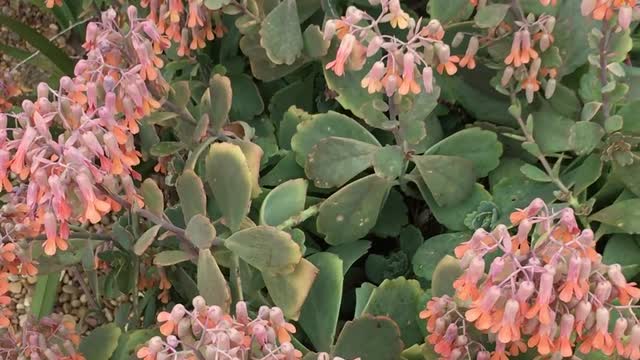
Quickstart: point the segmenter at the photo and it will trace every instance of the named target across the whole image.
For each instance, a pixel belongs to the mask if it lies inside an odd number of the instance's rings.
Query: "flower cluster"
[[[0,75],[0,112],[7,111],[11,109],[13,105],[10,99],[20,95],[22,92],[20,88],[16,83],[10,73],[5,73]]]
[[[442,358],[454,360],[465,357],[481,359],[503,360],[535,348],[540,355],[558,359],[574,355],[576,351],[586,354],[597,349],[608,356],[615,353],[620,357],[636,360],[640,359],[640,324],[634,312],[640,293],[635,284],[626,281],[619,264],[605,265],[595,250],[594,233],[589,229],[580,230],[572,210],[568,207],[554,212],[540,199],[536,199],[527,207],[511,214],[511,221],[518,231],[513,236],[505,225],[499,225],[490,233],[482,229],[477,230],[470,240],[457,247],[455,252],[465,272],[454,282],[455,296],[434,297],[420,316],[428,319],[428,341]],[[494,259],[485,274],[486,262],[490,257]],[[495,348],[486,348],[487,340],[495,343]]]
[[[213,40],[217,37],[222,37],[226,30],[221,18],[221,12],[210,10],[205,6],[203,0],[187,0],[187,5],[181,0],[142,0],[141,7],[149,9],[148,19],[152,21],[157,27],[159,32],[167,36],[169,39],[178,44],[178,56],[190,56],[190,51],[205,48],[205,40]]]
[[[433,92],[433,68],[440,73],[456,74],[458,66],[472,68],[476,67],[474,57],[478,50],[479,44],[478,39],[474,37],[470,42],[467,52],[463,58],[451,54],[450,47],[442,41],[445,32],[441,24],[436,20],[431,20],[427,25],[423,25],[421,19],[417,21],[402,10],[399,0],[382,0],[377,2],[382,8],[380,15],[376,18],[353,6],[348,8],[345,16],[338,20],[330,20],[325,24],[324,36],[327,41],[336,35],[340,42],[336,58],[325,66],[339,76],[344,75],[346,65],[352,70],[362,70],[368,57],[378,59],[372,66],[368,74],[362,80],[361,85],[371,93],[383,92],[390,96],[395,94],[406,95],[410,93],[417,94],[423,89],[428,93]],[[406,42],[391,36],[382,34],[379,29],[379,24],[388,23],[394,28],[407,29]],[[421,73],[421,86],[418,81],[416,73]],[[378,54],[382,51],[383,55]]]
[[[623,29],[628,29],[631,23],[633,16],[633,12],[638,10],[637,4],[637,0],[582,0],[581,5],[581,11],[583,16],[590,16],[596,20],[610,20],[615,15],[617,15],[617,24]]]
[[[282,310],[276,307],[270,308],[266,306],[260,307],[256,319],[250,319],[246,303],[240,301],[236,305],[235,318],[226,313],[218,306],[207,306],[203,297],[199,296],[192,300],[193,310],[189,311],[181,304],[175,305],[170,312],[160,312],[156,318],[161,325],[159,330],[166,338],[155,337],[137,351],[137,358],[147,360],[151,360],[172,358],[177,360],[196,359],[238,359],[242,360],[261,359],[300,359],[302,354],[291,345],[291,334],[296,330],[293,325],[285,321]]]
[[[135,7],[130,7],[128,11],[130,26],[126,33],[121,32],[116,22],[116,13],[112,9],[103,13],[101,22],[90,23],[87,27],[86,40],[83,46],[87,51],[86,58],[78,62],[75,68],[75,77],[62,76],[58,89],[53,89],[41,82],[37,88],[38,99],[34,102],[26,100],[21,104],[23,112],[15,114],[0,114],[0,187],[9,193],[16,204],[11,210],[22,210],[25,214],[23,220],[28,227],[39,230],[43,228],[47,238],[44,244],[45,253],[52,255],[59,249],[64,250],[68,247],[69,223],[73,221],[97,223],[108,212],[119,209],[120,205],[108,197],[105,188],[116,193],[124,192],[130,202],[143,206],[131,179],[141,177],[131,168],[139,163],[139,152],[135,149],[133,135],[139,131],[138,120],[160,106],[149,88],[162,89],[165,85],[158,69],[163,63],[154,53],[168,46],[167,40],[162,37],[150,21],[138,19]],[[14,188],[12,179],[23,184]],[[7,232],[5,236],[12,240],[16,237]]]
[[[47,359],[70,360],[85,360],[84,356],[78,352],[77,347],[80,341],[80,337],[76,332],[76,325],[74,321],[66,317],[58,315],[52,315],[37,321],[32,318],[27,318],[16,333],[12,330],[3,332],[0,336],[0,358],[9,360],[26,359],[36,360]]]
[[[513,23],[518,29],[514,29],[511,44],[511,49],[504,59],[505,68],[501,77],[500,84],[504,87],[514,86],[516,90],[523,90],[529,103],[533,101],[536,92],[540,91],[542,83],[544,87],[544,96],[549,99],[555,91],[557,71],[554,67],[548,67],[543,64],[541,54],[548,50],[554,43],[553,33],[556,22],[555,16],[542,15],[536,19],[531,15]]]
[[[99,222],[109,211],[118,211],[121,205],[111,199],[108,193],[122,193],[132,203],[143,207],[142,199],[137,193],[133,181],[141,176],[131,168],[139,163],[140,153],[135,149],[133,135],[139,131],[137,121],[161,105],[151,93],[164,91],[166,85],[159,72],[162,62],[156,55],[156,51],[166,48],[170,44],[159,33],[152,22],[138,18],[134,6],[128,9],[129,30],[123,33],[118,25],[116,11],[110,10],[103,13],[101,22],[88,23],[84,47],[87,51],[86,58],[76,64],[74,77],[62,76],[58,89],[53,89],[41,82],[37,88],[38,98],[35,102],[24,100],[21,113],[0,113],[0,190],[7,192],[6,203],[0,210],[0,234],[7,252],[3,254],[1,271],[8,273],[34,274],[36,270],[26,251],[24,240],[43,233],[47,236],[43,244],[45,254],[52,255],[68,248],[69,226],[72,222]]]

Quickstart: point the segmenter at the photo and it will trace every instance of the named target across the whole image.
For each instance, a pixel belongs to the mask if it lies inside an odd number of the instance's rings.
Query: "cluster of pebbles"
[[[98,314],[91,309],[91,305],[87,296],[69,274],[65,272],[58,287],[57,301],[52,312],[59,314],[68,316],[78,324],[78,332],[81,334],[86,334],[96,327],[104,323],[113,322],[116,309],[124,303],[130,301],[129,296],[123,295],[115,299],[103,299],[102,308],[102,314]],[[18,276],[12,275],[9,279],[9,288],[8,295],[12,298],[12,302],[7,306],[13,313],[10,319],[14,327],[19,327],[25,320],[32,310],[33,298],[37,277],[23,276]]]
[[[59,27],[53,14],[49,11],[45,11],[30,1],[18,0],[0,0],[0,13],[28,25],[44,36],[49,39],[53,38],[63,30]],[[41,69],[32,62],[27,62],[14,71],[12,74],[16,82],[26,89],[32,89],[40,82],[48,79],[49,75],[45,69]],[[21,39],[21,37],[0,23],[0,43],[32,53],[37,50]],[[0,54],[0,73],[3,73],[14,68],[20,61],[7,54]],[[59,47],[64,48],[67,53],[73,55],[75,52],[73,48],[69,43],[69,32],[51,41]]]

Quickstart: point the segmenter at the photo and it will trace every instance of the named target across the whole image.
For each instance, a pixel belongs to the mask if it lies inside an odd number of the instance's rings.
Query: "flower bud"
[[[583,16],[587,16],[591,14],[595,9],[597,5],[598,0],[582,0],[581,7],[581,13]]]
[[[457,32],[455,36],[451,43],[451,46],[455,48],[459,46],[462,42],[464,39],[464,33],[460,32]]]
[[[336,25],[335,20],[328,20],[325,24],[323,35],[324,40],[330,40],[334,35],[336,31]]]
[[[424,88],[426,93],[431,94],[433,91],[433,71],[431,67],[429,66],[425,66],[422,73],[422,77]]]
[[[384,42],[383,38],[380,36],[375,36],[369,43],[366,54],[367,57],[370,57],[377,53],[378,51],[381,47]]]
[[[624,30],[625,30],[629,29],[632,19],[633,9],[629,6],[622,6],[619,11],[618,16],[618,25]]]
[[[554,95],[557,85],[556,79],[552,78],[548,80],[546,85],[544,94],[546,99],[549,99]]]
[[[514,68],[510,66],[507,66],[505,69],[501,78],[501,82],[500,82],[503,87],[506,87],[510,81],[513,76],[514,72]]]

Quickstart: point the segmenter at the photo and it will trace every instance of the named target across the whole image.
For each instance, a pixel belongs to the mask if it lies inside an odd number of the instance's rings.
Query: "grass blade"
[[[50,60],[65,74],[73,74],[74,64],[70,57],[63,51],[57,47],[45,37],[30,27],[10,17],[4,15],[0,15],[0,23],[16,33],[23,39],[39,51]]]

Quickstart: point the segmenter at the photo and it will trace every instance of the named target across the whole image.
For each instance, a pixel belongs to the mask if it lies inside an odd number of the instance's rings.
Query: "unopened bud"
[[[464,33],[460,32],[457,32],[455,36],[451,43],[451,46],[455,48],[459,46],[462,42],[464,39]]]
[[[556,79],[552,78],[548,80],[546,85],[545,88],[545,92],[544,94],[546,99],[550,99],[553,95],[555,92],[557,84]]]

